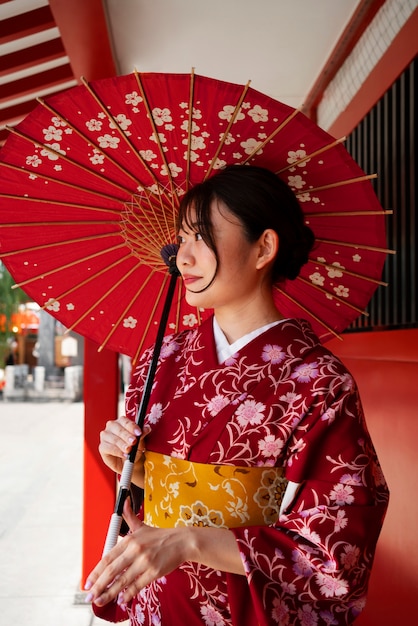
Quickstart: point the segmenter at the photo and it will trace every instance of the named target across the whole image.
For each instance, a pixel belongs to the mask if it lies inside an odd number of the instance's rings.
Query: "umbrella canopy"
[[[254,164],[275,171],[295,192],[318,242],[298,279],[274,286],[276,305],[284,316],[307,318],[323,342],[344,330],[364,309],[379,283],[386,254],[384,213],[366,176],[341,145],[300,112],[251,88],[192,74],[135,73],[86,83],[42,101],[13,131],[0,152],[0,255],[19,286],[64,325],[106,347],[137,358],[140,352],[154,341],[163,303],[162,296],[169,276],[159,251],[176,240],[175,221],[179,203],[186,190],[228,164]],[[185,302],[183,285],[178,282],[167,327],[174,331],[197,325],[209,312],[193,309]]]

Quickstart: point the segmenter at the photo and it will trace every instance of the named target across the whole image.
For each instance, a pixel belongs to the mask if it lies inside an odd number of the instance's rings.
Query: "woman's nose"
[[[193,256],[191,246],[187,241],[181,244],[177,253],[177,265],[179,268],[193,264]]]

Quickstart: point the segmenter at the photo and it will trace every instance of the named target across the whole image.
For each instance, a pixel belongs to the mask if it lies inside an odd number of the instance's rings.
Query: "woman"
[[[214,309],[214,316],[197,328],[165,339],[142,435],[133,421],[152,352],[146,351],[133,377],[126,404],[127,417],[108,423],[101,436],[100,451],[105,462],[117,473],[137,437],[142,437],[132,482],[146,488],[142,523],[126,504],[124,514],[131,531],[92,571],[86,585],[96,614],[114,622],[130,618],[131,624],[226,626],[351,624],[363,608],[375,546],[387,506],[388,492],[364,420],[356,385],[347,370],[318,340],[305,320],[284,319],[273,302],[273,283],[296,278],[314,244],[312,231],[304,225],[302,210],[291,190],[270,171],[250,166],[230,166],[188,192],[180,206],[177,265],[185,285],[187,302],[197,307]]]

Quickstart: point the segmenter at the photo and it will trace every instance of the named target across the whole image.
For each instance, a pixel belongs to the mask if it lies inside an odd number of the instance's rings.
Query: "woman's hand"
[[[134,444],[136,443],[139,436],[140,440],[135,460],[135,465],[132,480],[135,484],[141,487],[143,486],[143,477],[144,471],[143,467],[144,437],[136,423],[124,416],[108,421],[104,430],[100,434],[100,440],[99,451],[105,464],[115,472],[121,474],[124,462],[127,458]]]
[[[171,572],[187,559],[185,538],[189,529],[185,527],[165,529],[150,527],[139,520],[132,511],[129,499],[125,502],[123,515],[132,532],[120,540],[117,544],[98,564],[90,574],[84,588],[89,591],[86,602],[92,602],[101,607],[115,599],[123,607],[144,587],[153,581]]]
[[[244,575],[245,571],[233,533],[223,528],[196,527],[190,526],[170,528],[157,528],[148,526],[139,520],[133,512],[129,500],[125,502],[123,515],[132,532],[117,543],[115,547],[103,558],[89,575],[85,587],[89,592],[85,602],[92,602],[99,606],[103,606],[115,599],[123,607],[147,585],[171,572],[186,561],[194,561],[215,569]]]

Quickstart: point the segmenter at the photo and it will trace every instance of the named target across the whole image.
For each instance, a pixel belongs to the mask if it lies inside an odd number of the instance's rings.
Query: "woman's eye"
[[[198,241],[202,240],[203,239],[201,234],[198,232],[196,232],[195,235],[195,240]]]

